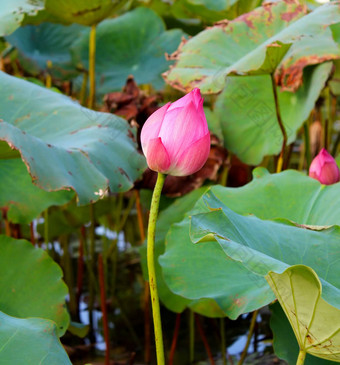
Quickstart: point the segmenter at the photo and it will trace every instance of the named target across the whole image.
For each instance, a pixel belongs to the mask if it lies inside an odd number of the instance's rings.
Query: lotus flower
[[[200,90],[196,88],[183,97],[172,103],[168,103],[156,111],[148,118],[143,127],[141,133],[141,142],[143,151],[150,169],[165,174],[169,174],[175,176],[186,176],[194,173],[202,168],[208,157],[210,149],[210,136],[203,108],[203,99],[200,94]]]
[[[340,172],[335,160],[327,151],[324,147],[319,153],[313,160],[310,166],[309,172],[309,176],[313,178],[318,180],[322,184],[328,185],[336,183],[340,180]]]

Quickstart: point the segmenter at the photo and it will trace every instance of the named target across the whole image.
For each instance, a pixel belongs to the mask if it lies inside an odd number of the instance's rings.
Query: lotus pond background
[[[307,176],[312,159],[325,147],[340,165],[340,130],[339,107],[340,81],[340,1],[280,0],[276,1],[240,0],[113,1],[109,0],[0,0],[0,196],[1,218],[0,255],[0,364],[156,364],[147,280],[145,234],[151,196],[156,177],[147,167],[140,148],[140,131],[146,119],[164,103],[175,100],[196,87],[201,89],[212,142],[210,155],[204,167],[194,175],[177,178],[168,176],[164,186],[156,235],[156,266],[161,303],[166,355],[168,364],[296,364],[299,349],[307,353],[305,365],[323,365],[340,363],[340,183],[326,186]]]

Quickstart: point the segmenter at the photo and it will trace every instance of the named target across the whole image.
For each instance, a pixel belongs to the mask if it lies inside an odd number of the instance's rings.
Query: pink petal
[[[169,169],[168,173],[174,176],[185,176],[190,175],[196,172],[201,169],[207,160],[209,155],[210,149],[210,133],[208,132],[205,136],[198,140],[190,146],[182,153],[178,159],[177,164]]]
[[[150,169],[159,172],[166,173],[170,165],[170,159],[166,149],[163,144],[160,137],[148,141],[147,151],[146,155],[147,163]]]
[[[197,109],[201,103],[202,105],[203,103],[203,98],[202,98],[200,93],[200,89],[196,88],[189,93],[184,96],[173,103],[171,105],[169,109],[170,110],[177,108],[182,107],[186,105],[191,102],[193,102]]]
[[[171,103],[167,103],[162,107],[157,110],[147,119],[142,128],[141,133],[141,142],[143,149],[145,155],[146,155],[148,142],[149,141],[158,137],[163,121],[165,115]]]
[[[206,120],[203,109],[197,110],[193,102],[192,102],[181,108],[172,110],[167,112],[164,118],[162,126],[159,134],[172,162],[176,162],[179,156],[185,150],[192,144],[203,137],[208,133],[208,129]]]

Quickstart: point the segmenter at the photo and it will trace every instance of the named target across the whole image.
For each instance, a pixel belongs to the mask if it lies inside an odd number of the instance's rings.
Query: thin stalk
[[[135,190],[136,200],[136,205],[138,224],[140,234],[141,242],[143,243],[145,239],[145,233],[143,216],[143,212],[142,207],[140,201],[140,195],[138,190]]]
[[[225,320],[224,318],[220,318],[220,326],[221,344],[222,364],[225,365],[227,364],[226,357],[226,343],[225,326]]]
[[[169,360],[169,361],[168,365],[173,365],[173,360],[176,348],[178,337],[180,325],[181,315],[181,313],[177,313],[176,318],[174,333],[170,351]]]
[[[148,281],[145,282],[144,291],[144,339],[145,337],[144,345],[145,349],[144,354],[144,360],[146,364],[149,364],[151,360],[151,334],[150,313],[150,290]]]
[[[331,130],[332,126],[332,122],[331,103],[331,98],[330,91],[329,87],[326,87],[324,91],[325,95],[326,119],[325,117],[325,140],[324,142],[325,148],[327,151],[330,144]]]
[[[220,178],[220,185],[225,186],[227,186],[228,174],[229,170],[229,166],[224,166],[221,173]]]
[[[282,168],[284,160],[284,155],[285,149],[287,142],[287,134],[282,121],[281,116],[280,109],[277,92],[275,80],[273,74],[271,74],[272,86],[275,104],[275,108],[276,112],[277,120],[282,133],[283,139],[281,150],[278,160],[277,165],[276,171],[277,173],[282,171]]]
[[[305,148],[306,167],[307,172],[309,169],[311,162],[311,157],[310,144],[309,125],[309,121],[307,120],[304,124],[304,130]]]
[[[258,313],[258,310],[255,310],[252,315],[252,317],[251,321],[247,338],[246,344],[243,351],[241,355],[241,357],[238,363],[238,365],[242,365],[247,355],[248,350],[251,340],[254,330]]]
[[[197,315],[195,315],[195,319],[198,331],[202,340],[211,364],[211,365],[215,365],[215,364],[211,350],[209,344],[205,335],[201,324],[199,319]]]
[[[106,300],[105,285],[104,274],[103,259],[101,254],[99,254],[98,259],[98,268],[99,284],[100,290],[101,304],[103,328],[105,344],[106,344],[105,359],[105,365],[110,365],[110,346],[109,331],[108,320],[107,311]]]
[[[51,88],[52,86],[52,78],[49,70],[52,68],[52,62],[53,61],[49,60],[47,62],[47,71],[46,75],[45,84],[46,88]]]
[[[191,365],[194,361],[195,334],[195,330],[194,313],[192,310],[189,310],[189,362]]]
[[[91,27],[89,41],[89,93],[88,108],[92,109],[94,107],[95,95],[95,68],[96,46],[96,25],[92,25]]]
[[[155,262],[155,231],[161,193],[165,179],[165,175],[161,173],[158,173],[157,181],[153,193],[149,218],[147,242],[147,261],[152,308],[156,349],[157,361],[157,365],[165,365],[164,351],[161,320],[160,309],[156,277]]]
[[[298,358],[296,364],[297,365],[304,365],[306,354],[307,353],[303,350],[300,350],[299,353]]]
[[[81,87],[79,97],[80,104],[84,106],[85,105],[86,95],[88,79],[88,73],[86,72],[83,73],[83,78]]]

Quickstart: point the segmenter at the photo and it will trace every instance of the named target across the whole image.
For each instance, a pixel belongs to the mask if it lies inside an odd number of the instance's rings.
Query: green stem
[[[300,350],[299,353],[298,358],[296,364],[297,365],[304,365],[306,354],[307,353],[303,350]]]
[[[308,173],[310,165],[311,163],[311,158],[310,143],[309,126],[309,122],[308,120],[304,123],[304,127],[305,145],[305,149],[306,165],[307,163],[306,169]]]
[[[279,103],[274,75],[272,74],[271,73],[272,87],[275,104],[276,114],[278,123],[282,133],[283,139],[281,150],[278,160],[277,165],[276,172],[278,173],[282,171],[282,168],[284,160],[284,154],[287,143],[287,135],[281,116]]]
[[[247,341],[243,351],[240,359],[238,363],[238,365],[242,365],[246,357],[251,340],[255,327],[257,317],[258,313],[258,310],[255,310],[253,313],[251,321],[247,338]]]
[[[150,213],[148,226],[147,249],[147,261],[152,308],[156,349],[157,359],[157,365],[164,365],[165,363],[164,353],[161,321],[159,300],[157,288],[155,265],[155,259],[154,255],[155,251],[155,234],[156,222],[158,214],[160,198],[165,179],[165,175],[159,172],[157,180],[154,190],[151,203]]]
[[[95,68],[96,46],[96,25],[92,25],[91,28],[89,40],[89,93],[88,108],[92,109],[94,107],[95,93]]]

